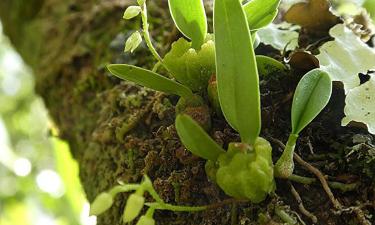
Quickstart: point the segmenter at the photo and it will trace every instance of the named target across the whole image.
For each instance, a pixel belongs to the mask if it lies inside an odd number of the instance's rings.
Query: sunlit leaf
[[[309,0],[311,1],[297,3],[290,8],[286,13],[284,17],[285,21],[290,23],[297,24],[304,28],[315,31],[328,31],[332,27],[338,23],[341,20],[330,11],[330,4],[328,0]]]
[[[342,125],[345,126],[352,121],[360,122],[366,124],[370,133],[375,134],[375,79],[373,76],[369,81],[364,84],[349,91],[346,100],[345,113],[346,117],[342,121]]]
[[[199,49],[203,43],[207,32],[207,21],[204,6],[202,0],[168,0],[169,4],[170,11],[173,19],[177,27],[184,35],[192,40],[192,45],[194,49]]]
[[[182,142],[187,149],[195,155],[208,160],[215,162],[219,156],[225,152],[203,129],[203,128],[198,125],[192,118],[186,115],[178,115],[176,119],[175,125],[179,136]]]
[[[281,51],[285,49],[286,51],[290,50],[294,50],[298,45],[298,38],[299,34],[295,31],[297,27],[286,23],[282,23],[284,24],[271,24],[265,28],[259,30],[257,33],[262,43],[269,45]]]
[[[361,73],[366,74],[368,70],[375,69],[375,49],[368,46],[357,36],[349,29],[342,24],[338,24],[330,30],[330,35],[336,40],[325,43],[320,49],[320,54],[316,56],[320,60],[321,69],[329,73],[333,81],[340,81],[344,83],[345,92],[347,92],[351,89],[359,86],[360,82],[358,74]]]
[[[332,91],[332,81],[327,73],[318,69],[315,69],[306,74],[301,80],[298,85],[295,92],[292,107],[292,134],[299,134],[322,110],[326,106],[329,101]]]
[[[140,85],[159,91],[172,94],[178,95],[182,97],[188,98],[192,96],[191,90],[185,86],[178,83],[163,76],[148,70],[131,65],[123,64],[112,64],[107,66],[108,70],[114,75],[122,79],[134,82]]]
[[[253,145],[260,132],[260,103],[258,74],[253,45],[246,17],[240,1],[226,0],[216,0],[214,6],[214,28],[216,55],[216,67],[218,87],[219,98],[223,113],[230,125],[240,133],[242,141]]]
[[[372,18],[373,22],[375,22],[375,1],[371,0],[366,0],[363,6],[365,7],[370,14]]]
[[[280,0],[252,0],[244,5],[244,10],[247,17],[248,23],[248,24],[251,30],[256,30],[264,27],[271,23],[277,15],[278,11],[278,7],[280,3]]]

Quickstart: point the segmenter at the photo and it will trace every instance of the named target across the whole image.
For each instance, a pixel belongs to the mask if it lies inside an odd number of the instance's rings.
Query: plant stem
[[[294,165],[293,156],[296,143],[298,136],[297,134],[290,134],[289,138],[281,157],[280,157],[275,166],[275,176],[281,178],[287,179],[288,177],[292,175],[294,169]]]
[[[154,57],[162,64],[163,64],[163,60],[162,59],[156,50],[152,43],[151,38],[149,31],[149,27],[148,20],[147,11],[146,0],[145,3],[144,3],[141,11],[141,15],[143,28],[143,34],[146,44]]]
[[[168,210],[176,212],[192,212],[203,211],[207,209],[207,206],[178,206],[165,203],[162,203],[156,202],[154,203],[146,203],[147,206],[152,207],[155,209],[160,210]]]
[[[114,196],[118,194],[119,193],[133,191],[137,190],[141,185],[137,184],[128,184],[124,185],[118,185],[112,188],[109,192],[112,196]]]

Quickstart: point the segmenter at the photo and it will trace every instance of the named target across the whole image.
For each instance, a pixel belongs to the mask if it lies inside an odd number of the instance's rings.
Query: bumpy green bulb
[[[215,49],[213,40],[213,35],[208,34],[205,41],[200,50],[196,50],[191,47],[191,42],[189,42],[183,38],[180,38],[179,40],[172,44],[172,48],[170,52],[164,57],[163,62],[174,77],[178,81],[183,84],[187,86],[194,91],[197,92],[205,91],[207,87],[208,81],[210,77],[215,71]]]
[[[268,141],[262,138],[257,138],[255,145],[251,148],[249,145],[241,143],[231,143],[227,152],[218,157],[219,167],[216,174],[216,182],[224,191],[228,195],[240,199],[248,199],[254,203],[258,203],[264,200],[268,194],[275,190],[275,184],[274,180],[272,158],[271,156],[272,152],[272,148]]]

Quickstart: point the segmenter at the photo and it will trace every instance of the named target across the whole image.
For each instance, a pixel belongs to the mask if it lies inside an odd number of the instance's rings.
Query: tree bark
[[[4,31],[27,64],[33,69],[36,80],[36,91],[42,96],[51,116],[59,131],[59,136],[68,142],[72,153],[80,167],[80,177],[88,199],[91,203],[97,194],[114,186],[119,180],[125,182],[139,182],[144,174],[150,176],[157,191],[166,202],[183,205],[198,205],[215,204],[228,198],[219,188],[208,180],[204,170],[204,161],[192,155],[181,146],[173,125],[175,115],[173,105],[177,102],[175,97],[153,92],[115,78],[106,71],[105,66],[110,63],[127,63],[149,68],[155,63],[145,45],[141,46],[133,55],[123,53],[125,39],[134,31],[140,29],[140,20],[125,21],[121,19],[125,7],[136,4],[136,0],[0,0],[0,16]],[[275,215],[280,205],[292,214],[285,205],[292,205],[298,211],[295,201],[289,192],[290,187],[287,182],[278,182],[277,196],[273,196],[260,204],[241,203],[239,207],[228,205],[197,213],[185,213],[157,212],[155,216],[158,225],[257,224],[258,216],[263,215],[268,224],[279,224],[270,218],[280,218]],[[291,97],[300,73],[290,76],[282,76],[262,87],[262,136],[286,140],[290,127],[290,111]],[[359,132],[340,127],[340,121],[344,102],[342,89],[334,91],[334,99],[317,123],[300,136],[304,146],[318,146],[314,151],[326,154],[328,146],[334,152],[333,143],[345,142]],[[148,1],[152,36],[156,39],[155,43],[162,56],[177,37],[170,18],[165,0]],[[346,224],[351,215],[333,214],[327,197],[319,185],[306,187],[301,185],[298,189],[307,201],[306,207],[318,214],[319,224]],[[98,218],[98,225],[122,224],[121,217],[127,195],[118,196],[110,210]],[[211,133],[217,142],[226,143],[237,139],[238,135],[229,128],[222,118],[214,118],[214,128]],[[339,174],[351,173],[350,169],[341,172],[341,167],[327,167],[319,165],[327,173]],[[372,182],[363,178],[363,193],[371,191]],[[352,201],[361,200],[362,192],[352,196]],[[334,164],[349,168],[343,160]],[[278,146],[274,145],[274,156],[280,155],[276,150]],[[265,47],[264,51],[272,54],[273,50]],[[347,198],[342,194],[343,202]],[[301,168],[296,171],[301,174]]]

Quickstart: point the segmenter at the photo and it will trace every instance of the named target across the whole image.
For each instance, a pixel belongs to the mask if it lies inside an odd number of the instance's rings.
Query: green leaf
[[[344,110],[346,117],[342,121],[342,125],[346,126],[349,122],[354,121],[363,123],[367,125],[368,130],[371,134],[375,134],[375,76],[372,76],[370,80],[360,86],[350,90],[346,98],[346,105]]]
[[[205,37],[207,32],[207,21],[204,6],[202,0],[168,0],[169,4],[170,11],[173,19],[178,29],[187,37],[192,40],[192,45],[194,49],[199,49],[204,42]]]
[[[185,86],[167,78],[163,76],[148,70],[131,65],[123,64],[113,64],[106,66],[111,73],[119,78],[137,83],[137,84],[159,91],[180,96],[186,98],[190,98],[193,94],[191,90]]]
[[[319,114],[328,103],[331,96],[332,88],[332,82],[329,75],[325,72],[319,69],[315,69],[306,74],[301,80],[298,85],[295,92],[292,107],[292,133],[297,135]]]
[[[278,7],[280,3],[280,0],[252,0],[244,5],[243,7],[246,15],[247,16],[248,24],[251,30],[256,30],[264,27],[270,24],[278,14]]]
[[[299,33],[295,30],[299,27],[297,26],[291,26],[291,24],[286,23],[283,23],[279,24],[271,24],[265,28],[258,30],[257,33],[262,43],[269,45],[281,51],[283,50],[287,51],[296,49],[298,45],[298,41]]]
[[[125,11],[123,17],[125,19],[131,19],[137,16],[141,11],[141,7],[139,6],[129,6]]]
[[[142,37],[140,33],[137,31],[136,31],[128,38],[125,44],[125,50],[123,51],[127,52],[130,51],[132,53],[139,45],[142,41]]]
[[[280,62],[272,58],[265,56],[261,55],[257,55],[256,58],[258,70],[260,76],[266,76],[274,74],[281,74],[286,72],[287,70],[286,66],[284,65]]]
[[[178,115],[175,124],[177,132],[182,142],[187,149],[195,155],[208,160],[215,162],[219,156],[225,152],[197,123],[190,117],[186,115]]]
[[[246,17],[240,2],[236,0],[216,0],[214,6],[214,28],[216,55],[216,68],[219,98],[223,113],[229,124],[240,133],[242,141],[246,143],[253,144],[258,136],[261,128],[259,81],[258,74],[253,45]]]
[[[361,73],[366,74],[368,70],[375,70],[375,49],[370,47],[359,38],[359,37],[343,24],[339,24],[330,29],[330,34],[335,40],[327,42],[320,48],[320,54],[316,56],[320,62],[320,68],[330,74],[332,81],[341,81],[344,85],[345,91],[347,94],[349,90],[359,86],[360,84],[360,80],[358,74]]]

